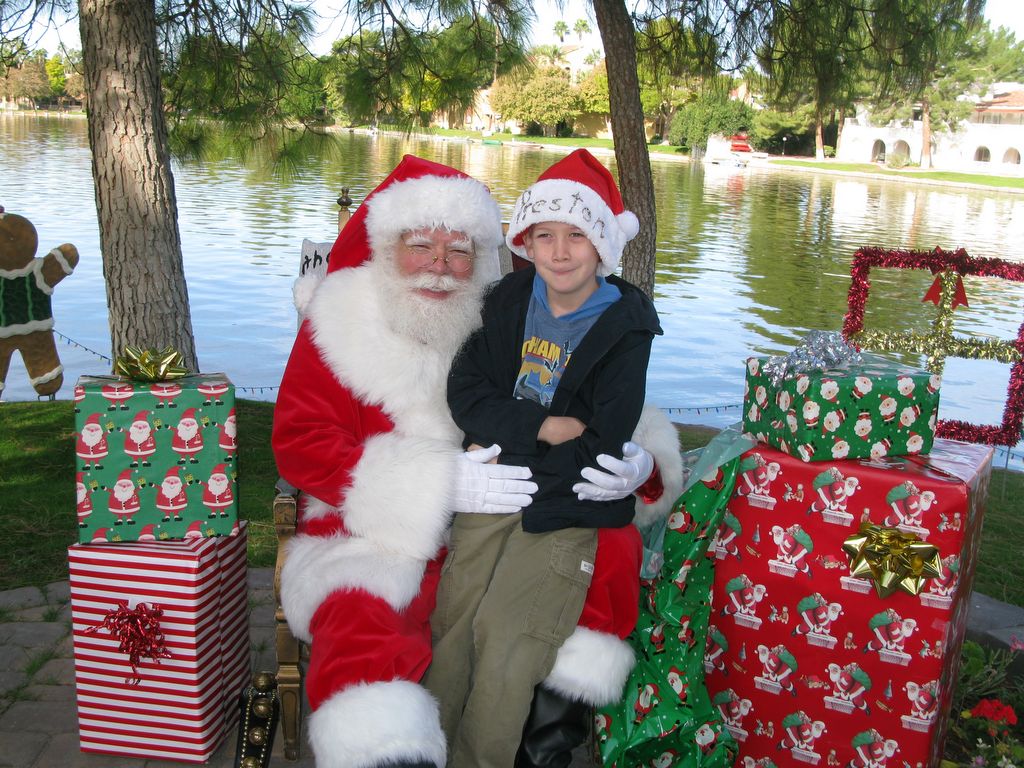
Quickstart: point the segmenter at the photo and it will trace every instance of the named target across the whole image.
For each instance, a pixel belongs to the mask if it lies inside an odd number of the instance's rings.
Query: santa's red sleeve
[[[365,441],[369,435],[391,429],[390,422],[379,409],[368,410],[356,401],[324,364],[311,336],[310,322],[306,320],[301,327],[284,373],[275,409],[272,445],[279,472],[286,481],[303,492],[334,506],[341,506],[344,488],[351,484],[351,472],[362,456]]]

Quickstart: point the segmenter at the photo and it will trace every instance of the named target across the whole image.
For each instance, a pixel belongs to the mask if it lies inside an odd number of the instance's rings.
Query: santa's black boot
[[[590,731],[592,708],[589,704],[569,699],[539,684],[535,689],[530,713],[524,728],[522,740],[515,761],[515,768],[566,768],[571,764],[573,750],[584,743]]]

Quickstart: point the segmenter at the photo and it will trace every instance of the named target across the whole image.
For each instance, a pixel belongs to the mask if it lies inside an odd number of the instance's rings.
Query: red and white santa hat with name
[[[486,284],[500,277],[498,250],[502,237],[500,209],[485,185],[456,169],[411,155],[405,155],[393,171],[365,200],[345,225],[330,252],[328,273],[363,264],[374,255],[379,256],[392,253],[401,234],[412,230],[437,228],[466,233],[473,241],[475,251],[474,280]]]
[[[617,269],[625,246],[639,231],[639,221],[634,213],[625,209],[619,190],[610,171],[585,149],[578,149],[540,174],[537,182],[524,191],[517,201],[506,237],[506,243],[512,252],[526,259],[530,258],[526,251],[523,236],[534,224],[552,221],[570,224],[580,228],[594,245],[601,259],[597,274],[604,276],[611,274]]]

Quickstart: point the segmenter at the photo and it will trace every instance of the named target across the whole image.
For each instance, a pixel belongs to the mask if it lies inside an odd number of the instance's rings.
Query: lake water
[[[710,167],[654,158],[652,162],[658,207],[658,258],[655,299],[666,334],[655,341],[648,382],[648,398],[669,409],[675,421],[722,426],[738,421],[746,356],[787,352],[810,329],[840,329],[845,311],[851,258],[858,246],[965,249],[971,254],[1024,262],[1024,195],[770,169]],[[296,328],[291,295],[302,239],[334,240],[339,189],[347,185],[357,203],[409,152],[458,167],[489,184],[507,219],[518,193],[561,155],[552,151],[459,141],[341,133],[337,152],[304,159],[287,179],[239,158],[174,164],[185,265],[199,360],[203,371],[226,371],[245,397],[273,400]],[[65,241],[77,245],[82,257],[78,269],[56,287],[53,300],[57,331],[72,341],[58,339],[66,380],[58,397],[67,399],[79,374],[108,372],[111,352],[85,119],[0,114],[0,206],[31,218],[40,235],[40,254]],[[1010,367],[1002,363],[949,359],[942,396],[942,417],[981,423],[1000,423]],[[866,328],[927,331],[935,308],[921,302],[932,276],[911,271],[881,270],[872,273],[872,292],[866,317]],[[1024,285],[971,277],[965,281],[970,307],[956,309],[955,332],[972,337],[1014,338],[1024,317]],[[6,400],[35,399],[18,359],[7,376]]]

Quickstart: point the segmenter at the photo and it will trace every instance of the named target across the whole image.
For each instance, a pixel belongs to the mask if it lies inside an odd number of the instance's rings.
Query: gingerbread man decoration
[[[32,386],[38,395],[52,397],[63,384],[63,370],[54,341],[51,296],[55,285],[72,272],[79,260],[77,248],[70,244],[62,244],[41,258],[35,257],[38,244],[37,232],[29,220],[19,215],[8,213],[0,205],[0,393],[2,393],[13,352],[20,352]]]

